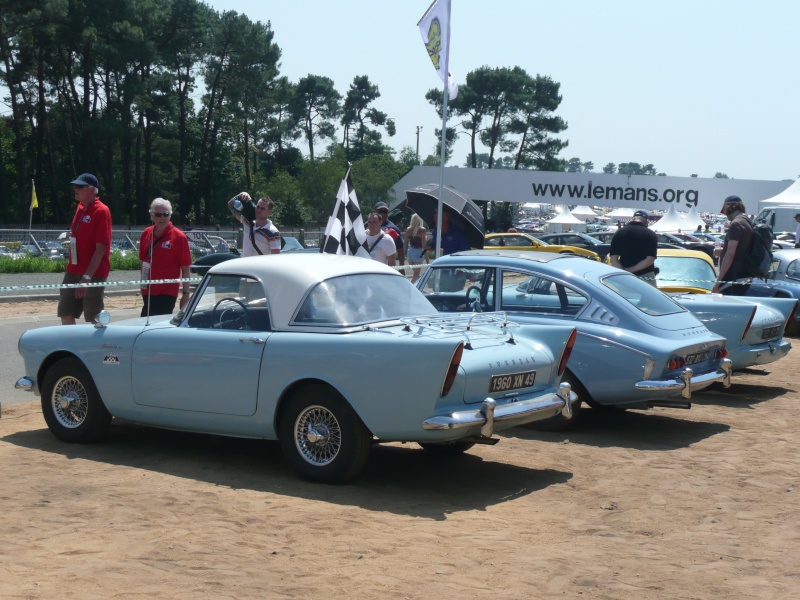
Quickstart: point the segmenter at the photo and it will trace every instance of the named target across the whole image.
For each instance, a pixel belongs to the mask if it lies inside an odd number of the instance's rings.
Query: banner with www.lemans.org
[[[512,202],[638,208],[649,210],[668,210],[673,203],[679,211],[684,212],[695,206],[699,212],[718,212],[725,197],[733,194],[740,195],[750,213],[758,213],[758,202],[776,195],[791,185],[792,181],[777,181],[661,176],[633,176],[599,173],[576,173],[497,169],[478,169],[447,167],[444,174],[444,183],[464,192],[476,201],[505,201]],[[399,202],[405,199],[405,190],[429,183],[438,183],[440,172],[438,167],[416,166],[393,186]]]

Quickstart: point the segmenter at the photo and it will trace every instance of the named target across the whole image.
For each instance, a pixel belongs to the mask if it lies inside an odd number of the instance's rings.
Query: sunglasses
[[[158,217],[169,217],[171,213],[167,212],[163,213],[157,212],[152,212],[153,216]]]

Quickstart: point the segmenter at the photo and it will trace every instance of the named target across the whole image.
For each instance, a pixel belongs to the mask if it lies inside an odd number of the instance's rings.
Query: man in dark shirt
[[[745,207],[739,196],[733,195],[727,197],[724,201],[721,213],[725,215],[730,222],[719,261],[719,274],[712,291],[726,295],[742,296],[746,294],[750,283],[730,283],[742,279],[749,279],[750,274],[746,272],[745,261],[752,248],[752,241],[753,231],[751,223],[747,218],[745,212]]]
[[[629,224],[617,230],[611,242],[609,257],[612,265],[630,272],[642,278],[655,287],[657,270],[654,265],[657,254],[658,243],[656,234],[647,227],[648,215],[645,210],[636,210]]]

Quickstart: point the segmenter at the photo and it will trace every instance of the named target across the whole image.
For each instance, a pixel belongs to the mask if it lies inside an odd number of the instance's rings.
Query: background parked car
[[[524,251],[536,251],[551,252],[561,254],[571,254],[594,260],[599,262],[599,257],[596,252],[573,246],[550,244],[541,239],[526,233],[494,233],[485,235],[484,249],[500,249]]]
[[[599,256],[601,261],[604,261],[610,250],[610,243],[603,242],[585,233],[579,232],[566,232],[564,233],[543,234],[538,238],[549,244],[555,244],[583,248],[594,252]]]
[[[670,244],[690,250],[701,251],[708,255],[713,261],[714,257],[714,242],[706,241],[696,238],[689,234],[681,233],[670,233],[656,232],[659,243],[663,243]]]

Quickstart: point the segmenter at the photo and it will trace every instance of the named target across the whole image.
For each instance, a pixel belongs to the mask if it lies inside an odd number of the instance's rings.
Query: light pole
[[[423,127],[424,126],[416,126],[416,161],[419,165],[419,139],[420,131]]]

